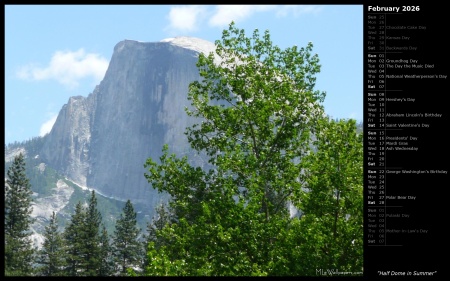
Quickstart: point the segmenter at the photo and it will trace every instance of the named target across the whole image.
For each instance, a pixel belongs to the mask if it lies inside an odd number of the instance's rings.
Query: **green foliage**
[[[117,221],[113,239],[112,249],[115,262],[120,271],[120,275],[126,275],[128,267],[129,268],[135,267],[140,265],[141,249],[141,243],[138,239],[140,234],[140,230],[137,226],[136,213],[130,200],[128,200],[125,205],[122,213]]]
[[[99,276],[109,276],[113,275],[114,271],[114,262],[112,252],[112,248],[109,241],[109,236],[105,226],[103,224],[100,239],[100,256],[101,260],[99,270]]]
[[[192,110],[186,109],[188,115],[199,118],[200,123],[186,129],[186,135],[193,149],[209,157],[210,170],[192,166],[187,159],[169,153],[169,147],[165,145],[158,163],[149,158],[144,165],[149,171],[144,175],[156,190],[170,194],[169,206],[159,204],[152,222],[147,225],[148,235],[141,242],[136,209],[128,199],[117,221],[115,217],[123,204],[96,197],[93,190],[84,208],[82,203],[89,194],[67,181],[74,189],[70,202],[78,202],[73,210],[65,208],[64,212],[73,213],[62,236],[57,231],[58,221],[54,212],[45,233],[45,241],[37,259],[39,275],[96,276],[126,275],[171,276],[216,276],[317,275],[317,269],[336,269],[342,272],[362,272],[363,203],[362,198],[363,155],[361,125],[352,120],[333,120],[326,118],[322,104],[326,94],[315,90],[315,76],[320,70],[318,55],[313,55],[311,42],[304,48],[293,47],[283,50],[272,44],[268,30],[261,37],[257,29],[249,39],[233,23],[223,32],[222,41],[216,41],[216,56],[199,54],[198,66],[202,80],[190,84],[188,98],[192,104]],[[35,168],[26,175],[24,158],[20,154],[6,170],[8,175],[5,200],[5,275],[31,275],[33,251],[29,237],[31,202],[30,176],[40,187],[37,191],[42,195],[49,194],[58,174],[49,168],[42,172]],[[28,143],[30,155],[37,154],[43,140],[37,139]],[[302,213],[300,217],[290,217],[287,207],[291,203]],[[34,167],[39,164],[38,158],[27,159]],[[108,214],[108,219],[102,226],[102,214]],[[111,242],[107,230],[114,228]],[[7,147],[20,147],[16,144]]]
[[[7,172],[7,178],[5,186],[5,218],[4,222],[5,240],[5,274],[10,275],[31,275],[33,258],[35,251],[32,245],[30,227],[34,220],[31,216],[32,208],[31,187],[25,173],[25,163],[23,154],[19,154],[14,160]]]
[[[75,211],[71,217],[70,223],[66,226],[64,234],[65,252],[66,261],[67,265],[65,269],[66,275],[71,276],[78,276],[82,274],[82,263],[84,258],[83,254],[84,250],[84,240],[86,237],[84,234],[84,226],[86,218],[86,213],[80,201],[76,206]]]
[[[42,247],[39,251],[38,257],[37,261],[40,265],[37,270],[39,275],[46,276],[59,276],[63,275],[63,269],[65,265],[63,242],[62,235],[58,231],[58,225],[57,218],[55,212],[53,212],[48,226],[45,227],[44,240]]]
[[[316,268],[337,268],[341,271],[358,272],[362,271],[363,262],[362,258],[363,238],[363,135],[357,132],[357,127],[354,120],[322,120],[318,126],[317,139],[314,144],[317,148],[317,152],[304,157],[304,178],[308,192],[297,192],[295,197],[299,207],[304,213],[301,224],[309,230],[303,239],[308,239],[310,245],[315,245],[315,249],[320,257],[315,260],[317,263]]]
[[[251,38],[246,38],[243,30],[239,30],[231,23],[229,30],[223,31],[222,42],[216,41],[216,54],[223,59],[219,65],[215,65],[212,54],[208,57],[200,55],[197,65],[204,80],[191,83],[188,96],[195,109],[187,112],[189,115],[202,118],[202,123],[187,129],[187,137],[193,148],[199,151],[204,150],[210,157],[210,163],[220,169],[224,176],[228,177],[235,189],[229,192],[237,194],[237,186],[245,190],[244,196],[249,200],[256,199],[261,205],[261,212],[265,213],[267,221],[273,213],[281,211],[286,199],[299,184],[296,178],[300,171],[294,160],[303,156],[310,148],[310,136],[314,131],[317,120],[323,116],[323,107],[319,102],[323,99],[325,94],[313,90],[315,83],[314,75],[320,70],[317,55],[311,55],[312,46],[310,42],[306,48],[293,47],[283,50],[272,44],[268,30],[261,39],[256,29]]]
[[[49,166],[45,166],[45,170],[40,170],[38,166],[40,164],[39,159],[35,159],[28,157],[24,157],[25,164],[27,168],[26,168],[25,172],[33,191],[37,193],[43,197],[50,195],[58,180],[60,177],[56,171]],[[12,163],[10,162],[5,162],[5,174]]]
[[[94,190],[92,191],[87,208],[84,208],[80,202],[76,205],[75,212],[72,216],[71,220],[64,233],[66,248],[66,258],[67,266],[65,270],[66,274],[70,276],[96,276],[100,274],[100,269],[102,265],[102,257],[100,225],[102,220],[101,214],[97,209],[97,201]]]
[[[165,145],[158,163],[149,158],[144,165],[149,171],[144,175],[156,190],[171,194],[170,211],[174,216],[172,223],[161,224],[159,228],[153,228],[153,240],[148,243],[146,276],[177,275],[249,276],[256,275],[316,275],[319,268],[335,268],[341,271],[362,271],[362,137],[356,133],[355,121],[334,121],[326,118],[321,104],[326,94],[314,90],[316,73],[320,70],[318,56],[312,54],[312,43],[303,48],[294,47],[283,50],[272,44],[267,30],[261,39],[257,29],[250,39],[232,23],[228,30],[223,31],[222,41],[216,41],[216,62],[214,55],[199,55],[198,66],[202,80],[190,84],[188,96],[192,103],[192,110],[187,110],[188,115],[199,118],[202,122],[186,129],[186,134],[193,149],[208,155],[212,169],[206,170],[190,165],[187,158],[176,158]],[[290,217],[286,209],[289,201],[304,214],[300,218]]]
[[[98,270],[101,266],[100,245],[100,226],[102,221],[102,217],[100,213],[97,208],[97,199],[95,195],[95,191],[91,191],[91,196],[88,203],[87,215],[85,221],[83,232],[85,236],[83,248],[84,254],[83,264],[85,275],[89,276],[93,276],[98,275]]]
[[[68,180],[47,164],[43,170],[43,166],[42,159],[39,155],[42,148],[47,139],[48,135],[41,137],[34,137],[29,140],[5,145],[5,154],[12,153],[14,149],[22,148],[27,152],[24,156],[26,167],[26,175],[34,193],[33,198],[34,200],[45,197],[54,195],[54,189],[58,180],[62,180],[73,189],[73,193],[65,207],[57,213],[59,226],[63,227],[67,224],[71,214],[75,212],[75,205],[80,201],[87,202],[91,196],[90,191],[82,190],[79,186]],[[123,208],[123,201],[116,200],[111,198],[104,197],[97,194],[97,207],[99,212],[103,214],[102,222],[104,223],[109,233],[113,232],[115,227],[115,223]],[[152,210],[148,211],[148,206],[136,203],[134,207],[138,214],[137,220],[140,227],[145,228],[147,221],[143,214],[153,214]],[[13,161],[5,162],[4,170],[6,175],[7,171],[11,165]]]
[[[167,225],[173,222],[174,216],[168,208],[167,203],[160,203],[155,209],[156,213],[153,217],[151,222],[147,222],[147,232],[143,236],[141,249],[140,266],[141,269],[139,273],[140,274],[144,273],[146,266],[151,262],[148,259],[147,250],[150,243],[152,242],[154,246],[158,249],[170,242],[160,235],[160,231]],[[133,276],[137,276],[138,273],[132,270],[127,273]]]
[[[96,196],[97,204],[97,209],[101,214],[105,214],[102,217],[102,222],[105,226],[108,232],[111,233],[114,231],[116,221],[122,210],[123,205],[123,201],[121,201],[103,197],[104,196]],[[75,211],[75,207],[78,202],[87,202],[91,196],[92,191],[83,190],[69,180],[63,181],[69,186],[73,188],[73,192],[67,204],[60,212],[61,213],[73,214]],[[64,221],[63,226],[68,223]]]
[[[154,241],[155,246],[158,248],[168,243],[165,239],[158,234],[165,226],[170,224],[174,222],[174,215],[163,202],[156,207],[156,215],[153,217],[152,222],[147,224],[147,235],[144,236],[144,250],[146,250],[149,243]]]
[[[42,147],[46,140],[48,135],[46,135],[42,137],[33,137],[30,139],[25,141],[21,141],[21,142],[16,141],[7,145],[5,143],[5,151],[10,150],[8,151],[15,149],[23,147],[27,152],[30,155],[34,155],[32,156],[38,155],[38,154],[42,148]]]

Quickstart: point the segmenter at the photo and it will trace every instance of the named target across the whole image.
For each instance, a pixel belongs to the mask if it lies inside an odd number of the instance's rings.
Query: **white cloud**
[[[80,79],[87,77],[92,77],[98,82],[103,78],[108,66],[108,61],[99,54],[87,53],[82,48],[77,51],[57,51],[52,57],[47,67],[42,68],[34,64],[30,64],[23,67],[17,72],[17,76],[22,79],[29,80],[42,80],[53,79],[66,86],[73,88],[77,87]]]
[[[205,15],[206,11],[205,7],[198,5],[190,5],[186,6],[180,6],[172,7],[169,13],[168,18],[170,22],[168,29],[174,30],[185,31],[189,32],[197,30],[199,23]]]
[[[284,5],[282,6],[278,6],[276,10],[276,16],[279,17],[285,17],[290,15],[291,13],[294,17],[298,17],[302,14],[315,14],[319,13],[322,9],[322,6],[314,5]]]
[[[228,25],[232,21],[236,22],[244,20],[249,17],[253,15],[254,13],[276,9],[277,7],[273,5],[220,5],[216,6],[216,10],[211,18],[210,17],[209,24],[210,26],[223,27]]]
[[[40,128],[40,135],[41,137],[49,133],[51,130],[53,126],[56,121],[57,117],[57,115],[54,115],[51,119],[42,124]]]
[[[206,20],[210,27],[216,27],[223,28],[229,25],[233,21],[237,23],[243,21],[260,12],[273,11],[276,17],[285,17],[290,16],[297,17],[302,14],[311,13],[318,13],[322,8],[321,6],[313,5],[216,5],[212,11],[209,7],[211,6],[191,5],[185,5],[183,6],[173,6],[170,11],[167,17],[170,22],[166,29],[174,32],[190,32],[197,31],[203,24]]]

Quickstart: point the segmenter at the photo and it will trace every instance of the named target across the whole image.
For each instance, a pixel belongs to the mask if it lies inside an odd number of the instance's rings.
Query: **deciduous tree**
[[[300,252],[309,253],[316,253],[316,259],[309,259],[309,268],[315,263],[315,268],[334,268],[344,272],[362,272],[363,260],[363,139],[362,133],[358,133],[355,120],[341,120],[325,119],[320,122],[314,144],[318,150],[303,158],[304,170],[305,188],[308,192],[296,192],[294,197],[303,214],[299,229],[309,229],[301,234]],[[311,268],[311,274],[315,274],[315,269]]]
[[[315,90],[315,76],[320,70],[318,55],[312,54],[312,42],[303,48],[294,47],[282,49],[272,43],[268,30],[261,37],[257,29],[250,38],[232,23],[224,32],[221,41],[217,40],[215,53],[208,56],[200,54],[197,65],[202,79],[190,84],[188,98],[192,104],[192,109],[187,109],[187,114],[198,119],[199,123],[186,129],[186,135],[193,149],[208,156],[211,169],[192,166],[186,157],[180,158],[170,152],[166,145],[158,163],[150,158],[144,163],[148,171],[145,175],[154,188],[171,195],[170,208],[175,216],[175,222],[156,231],[158,236],[169,242],[163,245],[149,244],[146,275],[315,275],[314,266],[325,265],[349,269],[362,259],[358,237],[362,236],[361,213],[357,211],[362,193],[360,186],[362,150],[350,123],[335,124],[327,120],[322,104],[326,93]],[[306,214],[299,218],[291,217],[287,208],[288,201]],[[330,197],[322,198],[313,190],[328,189]],[[326,222],[317,223],[318,214],[327,214]],[[318,185],[314,180],[326,172]],[[318,239],[311,238],[315,233],[320,235]],[[348,220],[352,226],[344,226]]]

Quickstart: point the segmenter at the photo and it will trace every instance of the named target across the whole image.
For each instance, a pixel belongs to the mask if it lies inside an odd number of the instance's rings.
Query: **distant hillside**
[[[36,137],[31,140],[23,142],[18,142],[5,146],[5,183],[6,181],[6,174],[15,156],[21,153],[25,155],[26,169],[26,174],[30,182],[33,193],[33,209],[32,216],[36,218],[36,222],[32,225],[33,237],[36,246],[40,247],[43,241],[42,233],[47,225],[52,212],[55,211],[59,220],[60,230],[62,230],[74,212],[75,206],[79,201],[83,202],[87,202],[91,194],[89,190],[83,189],[61,174],[41,161],[39,154],[34,154],[39,150],[43,143],[45,137]],[[97,193],[98,209],[102,213],[103,221],[109,233],[112,234],[114,230],[116,220],[120,215],[126,202],[105,197]],[[144,231],[146,228],[146,223],[151,221],[154,211],[143,204],[134,204],[135,209],[138,213],[138,223]]]

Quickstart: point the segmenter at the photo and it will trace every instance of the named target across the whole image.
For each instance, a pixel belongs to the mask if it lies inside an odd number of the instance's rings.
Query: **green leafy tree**
[[[103,225],[100,238],[100,254],[101,260],[99,270],[99,276],[109,276],[113,275],[114,271],[114,262],[112,252],[112,248],[110,244],[110,241],[108,233],[105,226]]]
[[[140,264],[142,242],[139,240],[140,230],[137,226],[136,213],[130,200],[128,200],[125,205],[122,213],[116,223],[112,246],[114,259],[120,271],[120,275],[126,275],[128,268],[138,267]]]
[[[283,50],[272,44],[267,30],[261,39],[256,29],[250,39],[232,23],[223,33],[222,41],[216,41],[216,55],[199,55],[198,68],[203,79],[190,84],[188,96],[192,103],[192,110],[186,110],[190,116],[197,117],[202,122],[187,129],[186,134],[191,145],[194,149],[209,156],[209,163],[212,168],[208,170],[190,165],[187,158],[176,158],[165,145],[158,163],[149,158],[144,166],[149,170],[145,175],[154,188],[171,195],[170,210],[174,215],[173,222],[155,230],[155,237],[166,243],[150,241],[147,253],[146,275],[317,275],[317,269],[334,268],[340,271],[362,271],[362,135],[357,132],[354,120],[334,121],[325,116],[321,103],[326,94],[315,90],[315,75],[320,69],[317,55],[312,55],[312,43],[303,48],[294,47]],[[287,208],[289,202],[300,210],[302,217],[291,217]]]
[[[142,254],[141,260],[142,264],[141,266],[145,271],[145,267],[151,262],[148,258],[147,251],[151,242],[152,247],[160,248],[170,242],[165,240],[164,241],[164,237],[160,235],[162,229],[167,225],[173,222],[173,215],[168,208],[167,204],[161,202],[156,208],[156,215],[152,219],[152,221],[147,223],[147,233],[148,234],[144,235],[142,245],[143,243],[141,255]]]
[[[187,136],[193,148],[199,151],[205,151],[210,157],[209,163],[220,168],[232,180],[235,188],[242,186],[242,190],[232,190],[236,194],[243,191],[246,199],[258,201],[261,207],[260,212],[264,213],[268,222],[272,214],[283,210],[285,200],[299,184],[297,178],[299,167],[295,162],[310,150],[310,137],[314,130],[317,120],[323,116],[323,107],[319,102],[324,99],[325,93],[314,91],[315,81],[314,75],[320,71],[318,56],[310,54],[313,46],[310,42],[305,49],[294,47],[283,50],[273,45],[268,30],[261,39],[258,30],[254,31],[252,38],[247,38],[244,31],[231,24],[229,30],[223,31],[222,42],[216,40],[216,53],[222,59],[220,64],[216,64],[212,55],[208,57],[200,56],[197,65],[203,80],[194,82],[190,85],[189,94],[194,110],[188,111],[188,115],[201,118],[202,123],[187,129]]]
[[[296,240],[296,234],[289,230],[293,228],[287,209],[287,202],[293,199],[294,191],[301,190],[303,167],[300,159],[311,153],[313,135],[324,116],[322,102],[325,96],[323,92],[315,91],[315,75],[320,69],[318,56],[311,54],[313,45],[309,43],[305,48],[292,47],[282,50],[277,46],[273,45],[267,30],[261,38],[257,29],[250,39],[232,23],[228,30],[223,31],[222,41],[216,41],[216,56],[199,54],[198,66],[202,80],[190,84],[188,96],[193,108],[187,111],[188,115],[199,118],[201,123],[188,128],[186,134],[191,145],[194,149],[209,156],[209,163],[213,168],[207,171],[190,165],[186,157],[180,159],[168,153],[168,147],[164,146],[159,164],[149,158],[145,165],[149,172],[145,176],[155,189],[171,194],[170,207],[176,218],[176,222],[165,226],[157,233],[169,243],[158,248],[155,243],[151,243],[148,252],[149,265],[145,268],[148,275],[261,275],[278,274],[275,270],[282,268],[286,274],[294,274],[286,260],[291,241]]]
[[[33,271],[32,267],[35,250],[32,243],[30,227],[34,220],[31,216],[32,208],[32,192],[31,187],[25,173],[25,163],[24,156],[20,153],[14,160],[7,172],[7,177],[5,187],[5,219],[4,223],[5,233],[5,275],[31,275]]]
[[[58,230],[58,223],[56,215],[54,210],[50,219],[49,225],[45,227],[44,238],[44,242],[41,249],[39,251],[37,263],[41,265],[38,267],[38,271],[39,275],[46,276],[59,276],[63,275],[63,271],[65,264],[63,243],[63,239],[61,234]]]
[[[87,214],[83,207],[81,202],[78,202],[75,208],[75,212],[71,217],[71,219],[69,223],[66,227],[63,235],[64,239],[65,249],[66,265],[65,270],[65,275],[72,276],[79,276],[84,274],[82,267],[84,257],[85,258],[84,254],[85,250],[83,249],[85,245],[84,240],[86,236],[84,232],[84,226]]]
[[[308,192],[297,192],[295,197],[298,202],[298,207],[304,212],[300,225],[300,229],[307,227],[308,231],[302,234],[300,246],[301,252],[309,253],[316,252],[316,258],[309,260],[308,267],[313,267],[309,273],[314,274],[316,268],[333,268],[349,272],[361,272],[363,264],[363,134],[357,132],[356,120],[332,120],[324,119],[320,124],[314,144],[318,151],[303,158],[305,186]]]

